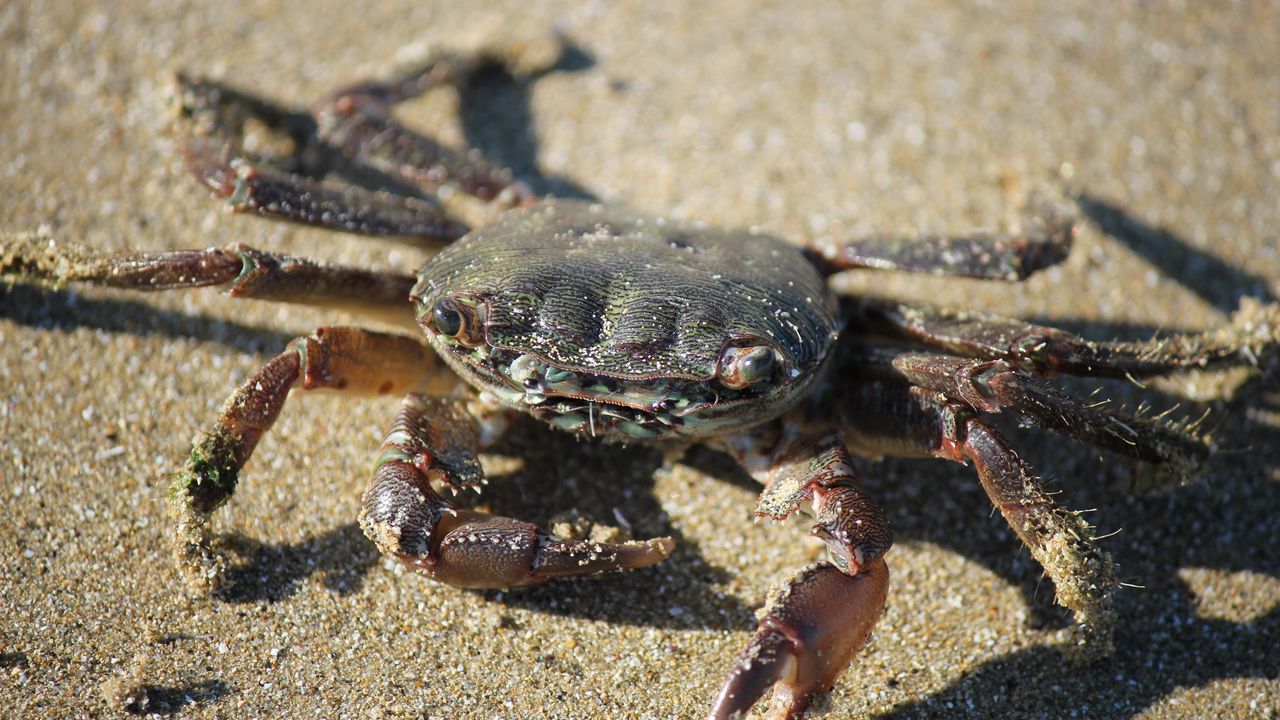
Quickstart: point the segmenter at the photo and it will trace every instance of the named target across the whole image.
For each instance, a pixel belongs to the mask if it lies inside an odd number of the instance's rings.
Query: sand
[[[250,243],[264,248],[377,267],[412,267],[422,255],[403,246],[228,215],[184,174],[165,120],[165,88],[178,68],[207,73],[300,105],[340,84],[383,72],[429,48],[499,31],[532,37],[556,27],[579,46],[573,63],[528,85],[493,78],[463,97],[444,91],[404,108],[404,121],[512,166],[541,192],[587,195],[653,212],[799,237],[965,229],[1006,224],[1033,190],[1081,192],[1082,235],[1069,261],[1021,286],[852,273],[840,282],[851,291],[961,305],[1058,322],[1092,337],[1144,337],[1158,329],[1207,329],[1222,323],[1242,295],[1280,296],[1280,44],[1274,4],[994,3],[700,3],[388,2],[355,11],[346,3],[19,2],[0,11],[0,230],[37,231],[102,252]],[[181,717],[470,718],[697,718],[746,638],[766,589],[818,554],[802,523],[752,524],[753,488],[720,457],[702,452],[668,469],[655,451],[597,447],[526,424],[497,450],[488,501],[495,510],[544,521],[564,510],[679,541],[678,553],[655,570],[514,592],[471,592],[430,584],[381,559],[355,523],[360,493],[395,400],[296,399],[249,466],[241,491],[217,520],[234,560],[227,590],[212,597],[185,592],[171,558],[165,480],[228,391],[298,333],[351,318],[227,299],[211,291],[142,296],[81,287],[50,291],[18,284],[0,291],[0,717],[112,717],[127,712]],[[1106,384],[1107,397],[1209,416],[1223,450],[1199,484],[1148,497],[1124,492],[1129,464],[1054,437],[1011,429],[1024,456],[1103,531],[1129,587],[1119,594],[1118,652],[1108,660],[1080,667],[1058,652],[1069,619],[966,468],[935,462],[863,463],[868,489],[885,504],[896,530],[891,601],[872,642],[813,717],[1134,718],[1272,718],[1280,700],[1280,388],[1255,382],[1237,401],[1204,405],[1175,397],[1197,379],[1149,387]]]

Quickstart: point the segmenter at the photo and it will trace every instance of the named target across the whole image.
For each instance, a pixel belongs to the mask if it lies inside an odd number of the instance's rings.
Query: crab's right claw
[[[406,395],[394,427],[385,440],[373,477],[364,496],[359,521],[364,532],[384,554],[433,579],[460,588],[505,588],[531,585],[559,578],[647,567],[662,561],[672,553],[676,543],[670,538],[614,543],[559,538],[526,521],[454,506],[440,495],[437,489],[478,489],[485,481],[478,453],[481,448],[479,422],[464,405],[455,400],[412,393]]]
[[[742,718],[770,686],[774,686],[770,720],[787,720],[804,712],[817,694],[828,690],[866,642],[885,605],[888,587],[888,570],[883,558],[878,558],[849,576],[827,561],[808,566],[768,600],[754,636],[738,658],[707,717],[711,720]]]

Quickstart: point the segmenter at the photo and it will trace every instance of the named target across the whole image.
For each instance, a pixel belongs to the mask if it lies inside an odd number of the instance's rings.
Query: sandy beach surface
[[[512,167],[541,193],[588,196],[654,213],[811,238],[1001,227],[1035,190],[1076,193],[1083,229],[1070,260],[1020,286],[854,272],[839,279],[844,290],[1027,316],[1101,339],[1219,326],[1243,296],[1280,297],[1280,11],[1274,3],[904,2],[385,2],[356,10],[351,2],[15,2],[0,8],[0,231],[46,231],[62,242],[109,253],[238,243],[370,267],[412,267],[424,257],[412,247],[229,215],[184,172],[165,113],[172,73],[185,68],[303,107],[341,84],[385,73],[429,50],[498,34],[536,38],[557,29],[575,45],[559,68],[530,83],[490,76],[465,93],[442,90],[402,108],[403,122]],[[748,634],[766,590],[820,554],[802,518],[780,525],[752,523],[755,488],[723,457],[701,451],[668,468],[655,450],[598,447],[524,423],[487,460],[496,477],[484,499],[496,511],[544,522],[564,511],[678,540],[678,552],[654,570],[512,592],[463,591],[430,583],[381,558],[354,522],[373,456],[398,404],[392,399],[295,398],[259,450],[217,526],[232,560],[227,586],[213,597],[186,591],[172,560],[166,480],[229,391],[293,337],[352,317],[224,298],[212,290],[141,295],[78,287],[0,286],[0,718],[118,717],[128,713],[187,718],[699,718]],[[1130,463],[1043,433],[1007,426],[1023,456],[1102,531],[1124,578],[1115,656],[1082,666],[1062,655],[1069,617],[967,468],[939,462],[863,462],[867,488],[885,505],[896,531],[890,603],[871,643],[812,718],[1275,718],[1280,704],[1280,384],[1274,376],[1225,403],[1185,400],[1213,379],[1102,385],[1105,398],[1208,418],[1222,449],[1199,484],[1152,496],[1125,492]]]

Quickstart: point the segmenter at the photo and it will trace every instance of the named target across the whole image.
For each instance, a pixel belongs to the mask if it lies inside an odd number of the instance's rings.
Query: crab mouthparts
[[[509,364],[502,358],[494,358],[508,385],[504,393],[509,399],[525,406],[530,413],[554,426],[567,431],[615,440],[642,440],[680,432],[686,415],[720,401],[719,394],[702,381],[667,377],[639,380],[613,377],[558,368],[533,355],[512,353]]]

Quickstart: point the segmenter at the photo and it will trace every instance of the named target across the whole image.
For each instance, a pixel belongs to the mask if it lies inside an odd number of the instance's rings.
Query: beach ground
[[[341,84],[385,73],[436,46],[561,32],[575,48],[557,70],[528,83],[490,75],[466,92],[438,91],[401,109],[403,122],[512,167],[538,191],[626,203],[642,211],[802,237],[953,231],[1007,225],[1035,191],[1075,194],[1083,226],[1071,259],[1019,286],[853,272],[839,280],[844,290],[1033,317],[1098,338],[1220,326],[1243,296],[1280,296],[1280,12],[1273,3],[1189,4],[1175,11],[1143,3],[817,3],[387,2],[353,11],[349,2],[17,2],[0,11],[0,232],[46,232],[61,242],[107,252],[246,244],[339,262],[404,269],[423,260],[415,248],[230,215],[185,173],[167,122],[166,99],[174,72],[186,68],[303,107]],[[511,592],[468,592],[425,582],[380,557],[355,524],[361,490],[397,401],[296,398],[262,445],[217,525],[233,560],[226,588],[213,597],[186,592],[172,561],[166,480],[229,391],[294,336],[353,318],[225,298],[210,290],[144,296],[89,288],[0,287],[0,717],[111,717],[129,713],[188,718],[699,718],[748,634],[767,588],[819,555],[804,523],[753,524],[754,488],[721,457],[702,451],[668,468],[654,450],[598,447],[524,423],[487,459],[496,476],[485,498],[495,510],[544,522],[564,510],[679,541],[675,555],[653,570]],[[1023,456],[1100,529],[1124,579],[1115,656],[1080,666],[1060,652],[1069,624],[1048,583],[989,504],[969,468],[937,462],[863,462],[859,468],[895,526],[892,597],[871,643],[812,716],[827,718],[1275,718],[1280,696],[1280,390],[1274,377],[1224,404],[1181,399],[1210,379],[1102,386],[1105,397],[1208,418],[1222,449],[1198,484],[1151,496],[1125,492],[1130,464],[1059,438],[1008,426]]]

